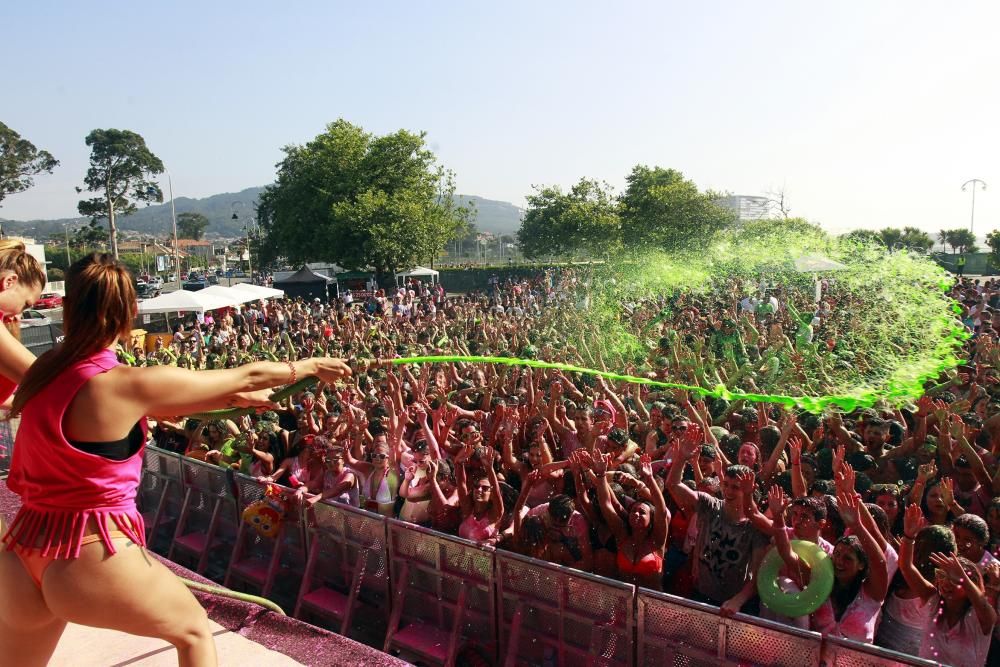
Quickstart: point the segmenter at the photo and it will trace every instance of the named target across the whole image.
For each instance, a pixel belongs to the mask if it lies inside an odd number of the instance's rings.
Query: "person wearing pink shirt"
[[[143,521],[135,505],[145,443],[146,415],[178,415],[220,408],[271,406],[268,388],[295,382],[296,378],[312,375],[331,383],[351,373],[342,359],[315,358],[289,363],[260,362],[233,369],[197,372],[166,366],[134,368],[118,364],[115,351],[119,340],[128,338],[138,307],[132,280],[125,266],[107,254],[92,254],[76,262],[68,271],[64,313],[65,341],[31,365],[14,399],[12,412],[22,416],[7,486],[21,497],[22,506],[3,538],[7,556],[0,563],[0,654],[6,664],[27,666],[47,664],[68,621],[164,639],[176,647],[180,665],[216,665],[215,645],[205,612],[181,581],[145,551]]]
[[[927,580],[914,565],[913,548],[916,535],[927,523],[918,506],[912,505],[907,508],[904,518],[904,536],[901,544],[900,571],[907,583],[930,608],[920,647],[919,656],[944,664],[978,667],[985,666],[997,614],[985,591],[982,574],[976,564],[958,555],[931,554],[930,560],[936,566],[933,582]]]

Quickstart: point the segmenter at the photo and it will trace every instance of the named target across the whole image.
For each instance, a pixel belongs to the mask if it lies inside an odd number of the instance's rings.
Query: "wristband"
[[[904,535],[901,539],[905,540],[909,540],[910,542],[914,542],[915,540],[915,538],[904,534]]]

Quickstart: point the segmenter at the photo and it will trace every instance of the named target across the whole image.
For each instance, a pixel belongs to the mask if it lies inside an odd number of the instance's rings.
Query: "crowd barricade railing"
[[[919,658],[883,648],[846,639],[828,637],[823,640],[824,664],[828,667],[939,667],[940,663]]]
[[[216,465],[182,456],[181,463],[181,472],[185,493],[182,507],[168,555],[169,560],[175,561],[186,556],[195,560],[195,572],[205,574],[211,554],[220,553],[227,563],[236,537],[237,519],[236,505],[229,478],[229,471]]]
[[[14,449],[14,443],[20,418],[0,420],[0,475],[6,475],[9,471]]]
[[[634,610],[635,586],[499,550],[496,554],[499,622],[502,664],[509,666],[528,664],[590,665],[633,665]]]
[[[301,563],[303,579],[295,606],[296,615],[326,612],[338,621],[343,635],[350,630],[350,617],[360,605],[374,606],[389,622],[383,650],[413,655],[425,663],[452,664],[460,648],[471,645],[497,664],[620,665],[735,666],[748,665],[848,667],[932,667],[936,663],[862,643],[831,637],[742,614],[722,618],[717,607],[634,586],[485,546],[355,508],[332,503],[320,503],[292,518],[291,524],[304,531],[308,557]],[[240,518],[225,468],[182,457],[178,460],[185,493],[169,558],[198,545],[218,545],[222,514]],[[251,477],[234,475],[242,507],[263,496],[264,487]],[[160,475],[147,456],[144,475]],[[208,555],[198,549],[199,567]],[[340,598],[328,593],[313,594],[330,587]],[[151,448],[159,457],[167,453]]]
[[[259,483],[255,478],[239,473],[234,473],[237,515],[240,519],[237,530],[235,543],[223,584],[229,588],[235,582],[242,582],[256,588],[263,597],[269,597],[280,574],[292,580],[292,588],[297,592],[301,583],[300,578],[304,571],[308,549],[302,510],[292,499],[293,493],[292,489],[282,489],[282,500],[276,501],[280,508],[283,503],[286,510],[283,517],[270,512],[261,515],[264,519],[278,522],[278,527],[273,537],[265,536],[243,518],[244,513],[250,506],[265,500],[268,485]]]
[[[640,588],[637,597],[638,623],[637,627],[638,661],[639,666],[680,664],[731,665],[758,664],[779,667],[818,666],[822,664],[823,638],[820,634],[741,614],[728,618],[720,616],[718,608],[675,596]]]
[[[443,535],[434,531],[390,518],[388,522],[388,540],[393,601],[384,649],[386,653],[395,650],[427,662],[443,665],[454,664],[458,651],[465,647],[482,652],[490,663],[497,658],[494,550],[463,539]]]
[[[389,617],[389,570],[386,540],[386,520],[383,516],[341,504],[321,502],[306,511],[306,524],[309,535],[309,553],[294,613],[297,618],[304,619],[312,614],[331,619],[338,625],[340,634],[349,636],[354,615],[360,606],[364,605],[374,609],[386,623]]]
[[[169,545],[169,536],[173,534],[184,501],[184,490],[181,472],[181,455],[161,449],[154,446],[146,446],[143,455],[144,471],[138,493],[137,502],[145,523],[147,545],[151,550],[159,552],[159,536],[165,532],[166,536],[165,544]]]

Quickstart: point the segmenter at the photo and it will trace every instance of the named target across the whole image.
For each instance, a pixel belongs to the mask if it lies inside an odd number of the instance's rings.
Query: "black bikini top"
[[[144,442],[143,431],[138,421],[126,437],[119,440],[110,442],[88,442],[68,440],[71,446],[81,451],[117,461],[123,461],[129,458],[139,451]]]

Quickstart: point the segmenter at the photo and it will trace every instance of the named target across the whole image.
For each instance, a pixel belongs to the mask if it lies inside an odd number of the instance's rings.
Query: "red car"
[[[59,308],[62,306],[62,297],[56,293],[43,293],[35,304],[35,308],[41,310]]]

